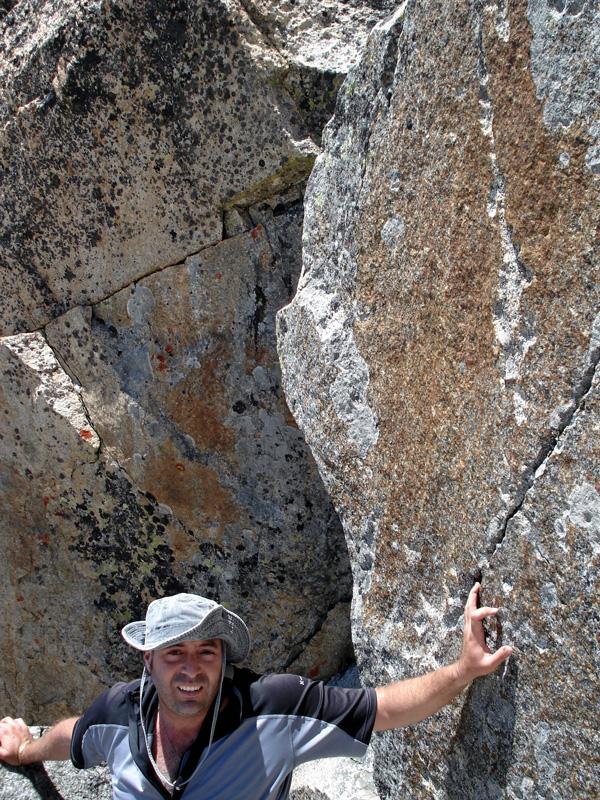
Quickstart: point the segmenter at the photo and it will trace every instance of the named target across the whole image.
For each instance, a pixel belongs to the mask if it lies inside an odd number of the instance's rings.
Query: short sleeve
[[[74,766],[79,769],[87,768],[101,764],[108,760],[107,743],[107,737],[103,735],[107,728],[122,727],[127,727],[127,711],[126,694],[130,686],[124,683],[119,683],[98,696],[79,719],[74,728],[71,741],[71,760]]]
[[[353,689],[328,686],[319,681],[313,681],[305,677],[287,674],[262,677],[254,686],[265,694],[264,707],[260,713],[276,713],[290,716],[290,735],[295,764],[314,759],[336,756],[364,756],[372,734],[377,708],[375,689]]]

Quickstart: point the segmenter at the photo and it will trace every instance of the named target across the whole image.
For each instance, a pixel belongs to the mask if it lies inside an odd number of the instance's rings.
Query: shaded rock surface
[[[345,528],[354,576],[352,623],[355,649],[365,683],[375,684],[412,675],[447,662],[459,653],[462,606],[474,578],[483,579],[483,602],[504,607],[499,625],[489,632],[490,645],[513,641],[517,652],[506,670],[481,682],[434,719],[414,728],[375,738],[376,779],[382,798],[588,798],[597,792],[598,731],[592,698],[597,692],[598,449],[597,366],[600,357],[599,318],[597,131],[599,14],[597,3],[407,3],[373,32],[363,58],[344,83],[306,194],[303,272],[294,302],[279,314],[279,343],[287,401],[305,435]]]
[[[348,599],[351,591],[348,563],[339,525],[303,441],[282,399],[274,341],[274,313],[291,295],[294,260],[282,260],[268,244],[269,234],[297,253],[302,204],[298,189],[274,205],[288,210],[267,222],[269,205],[256,211],[266,222],[134,284],[93,307],[74,309],[47,325],[44,333],[19,334],[3,339],[3,439],[6,536],[13,530],[18,546],[6,542],[2,586],[4,606],[16,609],[4,633],[6,705],[30,716],[45,708],[50,718],[81,706],[116,675],[135,673],[137,661],[119,641],[118,627],[142,612],[151,597],[188,588],[222,599],[243,613],[253,632],[252,664],[259,670],[286,668],[304,653],[302,665],[315,675],[334,673],[349,655]],[[333,613],[337,637],[311,642]],[[61,684],[54,679],[57,663],[61,665]]]
[[[336,90],[373,21],[387,13],[387,3],[328,4],[329,21],[313,21],[315,4],[259,4],[220,0],[160,2],[70,0],[23,0],[0,8],[1,330],[0,490],[3,502],[0,600],[6,621],[0,636],[4,664],[0,684],[2,711],[45,722],[78,711],[104,686],[139,671],[139,662],[118,639],[121,624],[140,615],[151,598],[180,590],[208,593],[244,614],[253,632],[252,666],[258,669],[295,669],[326,677],[341,668],[351,654],[348,611],[352,580],[340,524],[281,391],[274,328],[275,312],[292,298],[299,273],[304,184],[319,148],[321,127],[332,111]],[[318,60],[308,54],[312,22],[332,45]],[[282,24],[298,32],[284,42]]]

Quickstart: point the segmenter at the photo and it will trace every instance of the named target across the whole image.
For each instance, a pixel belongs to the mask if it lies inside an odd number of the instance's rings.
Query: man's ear
[[[150,652],[145,652],[143,657],[145,666],[148,673],[149,674],[151,674],[152,662],[152,658],[153,654],[152,651],[148,651]]]

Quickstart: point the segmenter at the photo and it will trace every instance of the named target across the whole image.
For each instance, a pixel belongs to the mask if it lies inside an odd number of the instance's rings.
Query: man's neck
[[[168,708],[159,706],[157,717],[157,728],[162,734],[166,736],[171,744],[181,755],[190,748],[193,743],[197,738],[206,717],[207,711],[188,720],[177,715],[172,714]]]

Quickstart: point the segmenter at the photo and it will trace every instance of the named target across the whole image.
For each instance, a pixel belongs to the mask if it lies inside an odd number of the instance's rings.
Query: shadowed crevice
[[[450,745],[447,763],[446,789],[448,800],[498,800],[505,796],[508,769],[513,762],[513,744],[516,715],[518,680],[518,666],[512,658],[504,670],[500,669],[492,675],[478,680],[469,688],[463,707],[458,727]]]

